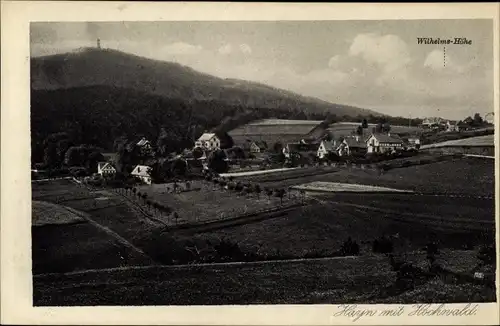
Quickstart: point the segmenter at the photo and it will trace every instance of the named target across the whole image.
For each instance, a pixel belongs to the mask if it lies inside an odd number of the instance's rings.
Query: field
[[[151,258],[137,250],[127,239],[133,241],[134,237],[143,232],[148,234],[153,227],[144,222],[135,211],[118,198],[109,194],[105,191],[92,192],[67,180],[59,180],[48,183],[33,183],[32,188],[32,198],[43,198],[49,202],[41,204],[34,200],[32,216],[34,222],[32,227],[33,269],[34,274],[53,272],[66,272],[75,270],[152,264]],[[68,224],[68,221],[77,221],[78,223]]]
[[[458,159],[391,170],[381,175],[374,171],[342,168],[310,168],[235,179],[251,180],[265,187],[288,187],[317,181],[376,186],[410,190],[416,193],[306,193],[308,206],[289,209],[283,216],[245,222],[240,225],[223,225],[210,229],[194,229],[190,234],[171,227],[173,218],[153,212],[132,195],[108,190],[93,191],[64,180],[47,183],[33,184],[33,199],[70,207],[77,216],[84,216],[84,222],[52,226],[53,222],[71,220],[73,215],[62,214],[64,207],[45,203],[55,214],[43,217],[51,225],[33,227],[33,274],[90,270],[64,275],[39,275],[34,277],[35,305],[148,304],[339,303],[416,302],[415,300],[459,301],[468,296],[479,301],[494,301],[494,292],[485,286],[469,283],[457,284],[440,277],[416,284],[413,288],[402,290],[394,286],[395,275],[385,257],[372,252],[373,241],[383,236],[392,238],[396,254],[424,269],[426,261],[422,248],[430,241],[436,241],[441,251],[438,260],[440,265],[459,272],[470,273],[477,263],[476,255],[479,247],[494,241],[494,191],[493,162],[479,159]],[[280,206],[279,198],[252,195],[241,195],[215,187],[212,183],[194,181],[190,190],[171,194],[172,185],[141,186],[138,191],[148,193],[148,198],[173,208],[180,216],[178,223],[194,223],[217,219],[222,220],[244,213]],[[277,259],[281,262],[256,262],[209,264],[186,266],[159,266],[172,251],[184,257],[189,245],[201,250],[222,240],[235,244],[245,253],[254,253],[257,260]],[[360,257],[335,257],[348,236],[360,245]],[[174,264],[203,262],[204,260],[186,260],[172,260]],[[41,214],[51,211],[34,204],[34,212]],[[109,267],[121,267],[113,271],[94,270]],[[296,201],[285,196],[284,205]],[[234,262],[235,256],[222,261]],[[321,261],[310,257],[326,257]],[[433,286],[443,287],[433,292]]]
[[[244,178],[268,187],[288,187],[316,181],[333,182],[368,185],[410,190],[417,192],[430,193],[471,195],[478,196],[494,196],[494,161],[474,158],[462,158],[429,164],[412,166],[405,168],[392,169],[381,175],[376,171],[367,169],[363,170],[357,169],[338,168],[333,172],[329,172],[314,176],[302,176],[298,173],[292,177],[278,175],[267,175],[260,178]]]
[[[362,253],[371,252],[373,240],[383,236],[391,236],[398,235],[399,239],[394,242],[401,251],[420,249],[432,240],[439,240],[440,247],[460,249],[469,242],[472,247],[491,241],[494,235],[494,204],[492,200],[476,201],[463,201],[463,199],[431,200],[410,195],[368,195],[346,194],[341,197],[321,195],[319,202],[311,206],[295,210],[284,217],[217,231],[212,233],[202,234],[206,237],[222,237],[238,243],[244,247],[272,254],[280,254],[293,257],[301,257],[308,253],[319,253],[332,256],[349,236],[360,244]],[[353,207],[349,203],[356,203],[362,207]],[[467,219],[466,223],[461,223],[460,219]],[[456,215],[458,205],[461,213]]]
[[[32,201],[32,225],[37,226],[55,224],[69,224],[78,223],[86,220],[79,216],[71,211],[60,206],[55,204],[41,201]]]
[[[364,185],[352,184],[329,182],[316,181],[314,182],[308,183],[301,185],[295,186],[294,189],[304,190],[310,192],[355,192],[359,193],[376,192],[411,192],[407,190],[401,190],[390,188],[372,186]]]
[[[429,283],[417,284],[407,293],[394,285],[395,275],[385,257],[380,255],[355,258],[347,258],[304,261],[234,265],[160,267],[79,273],[62,278],[58,276],[44,276],[34,278],[34,306],[49,305],[183,305],[251,304],[321,304],[403,302],[414,302],[413,295],[407,296],[413,290],[419,302],[465,302],[472,299],[478,302],[495,301],[495,290],[472,284],[457,285],[438,278],[429,280],[430,284],[442,284],[443,288],[428,290]],[[453,265],[449,266],[452,270],[463,269],[465,264],[476,263],[472,252],[460,252],[461,259],[453,259]]]
[[[178,224],[204,222],[223,219],[244,214],[248,214],[280,206],[280,199],[271,195],[270,199],[263,191],[258,197],[257,194],[245,195],[239,195],[233,191],[225,190],[221,190],[219,186],[215,186],[211,183],[198,181],[199,182],[193,182],[192,186],[195,190],[177,193],[167,192],[165,185],[158,185],[144,186],[137,188],[141,192],[146,192],[150,200],[166,205],[170,207],[179,214]],[[293,201],[284,196],[283,201],[283,205],[289,204]],[[165,221],[170,224],[174,223],[171,219]]]

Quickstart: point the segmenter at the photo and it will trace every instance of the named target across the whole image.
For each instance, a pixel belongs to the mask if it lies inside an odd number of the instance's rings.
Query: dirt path
[[[64,276],[83,275],[85,274],[109,272],[109,273],[123,271],[136,271],[154,269],[163,269],[167,270],[197,267],[206,267],[229,266],[247,266],[276,264],[289,264],[305,262],[332,261],[337,260],[358,259],[358,256],[342,256],[340,257],[305,258],[278,260],[271,260],[247,262],[232,262],[210,263],[183,264],[181,265],[160,265],[138,266],[130,266],[101,269],[92,269],[76,271],[64,273],[50,273],[33,275],[33,277],[37,279],[55,276],[59,277]]]

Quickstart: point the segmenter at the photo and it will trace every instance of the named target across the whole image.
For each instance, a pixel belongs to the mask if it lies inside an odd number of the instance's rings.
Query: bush
[[[358,244],[349,237],[343,244],[340,251],[340,255],[343,256],[348,256],[352,255],[354,256],[359,255],[360,251],[360,248]]]
[[[391,240],[385,237],[381,237],[383,238],[375,239],[373,242],[372,251],[375,253],[380,253],[385,254],[392,253],[393,251],[393,244]]]
[[[495,247],[493,246],[483,246],[479,251],[477,257],[484,265],[495,265],[496,259],[496,254]]]

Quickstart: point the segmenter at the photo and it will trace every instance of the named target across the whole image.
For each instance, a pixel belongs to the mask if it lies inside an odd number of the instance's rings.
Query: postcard
[[[54,2],[8,2],[2,2],[2,229],[1,246],[2,322],[10,324],[110,324],[259,325],[498,324],[498,251],[497,158],[499,14],[499,4],[390,4]]]

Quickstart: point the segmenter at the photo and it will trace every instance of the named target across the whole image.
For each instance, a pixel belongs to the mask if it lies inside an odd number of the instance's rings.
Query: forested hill
[[[217,101],[225,104],[253,108],[277,108],[298,109],[307,113],[335,114],[339,116],[346,115],[352,116],[374,114],[374,112],[360,108],[330,103],[314,98],[304,96],[258,83],[234,79],[223,79],[196,71],[191,68],[176,63],[153,60],[114,50],[91,48],[85,48],[74,52],[49,56],[31,58],[31,90],[49,90],[93,86],[97,85],[130,89],[142,92],[185,101]]]
[[[169,137],[170,150],[176,151],[193,145],[193,138],[198,136],[206,130],[228,131],[223,128],[216,128],[229,117],[233,118],[254,119],[274,117],[303,119],[305,114],[299,110],[285,109],[255,108],[250,109],[242,106],[230,105],[213,100],[204,101],[196,100],[188,102],[180,99],[173,99],[134,90],[107,86],[92,86],[53,90],[31,90],[31,119],[32,153],[34,162],[43,161],[43,142],[49,135],[60,132],[67,132],[75,144],[87,144],[97,146],[111,152],[116,139],[125,136],[131,140],[144,136],[155,143],[163,127],[167,132]]]

